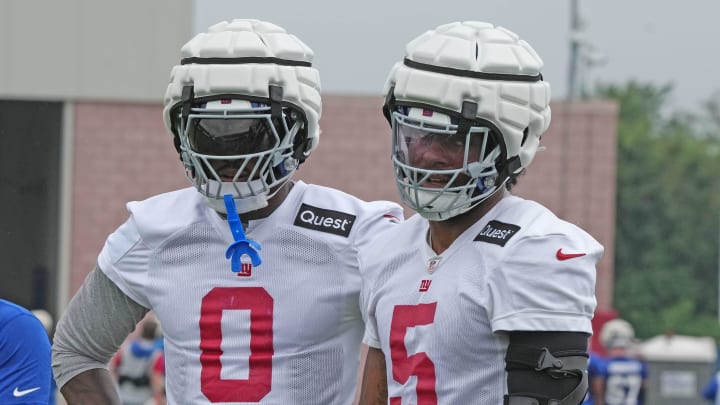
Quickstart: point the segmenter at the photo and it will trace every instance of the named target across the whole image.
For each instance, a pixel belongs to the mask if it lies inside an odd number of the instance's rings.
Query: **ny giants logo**
[[[243,262],[242,264],[241,262],[241,268],[240,270],[237,274],[238,277],[250,277],[252,274],[252,263],[248,262],[248,263]]]
[[[429,290],[432,280],[427,279],[423,279],[420,284],[419,291],[420,292],[425,292]]]

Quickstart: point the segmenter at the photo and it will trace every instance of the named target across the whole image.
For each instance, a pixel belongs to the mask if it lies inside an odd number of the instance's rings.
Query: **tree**
[[[599,85],[596,96],[617,100],[620,106],[618,132],[618,158],[615,277],[615,306],[620,314],[634,324],[639,337],[648,337],[670,330],[680,333],[720,336],[717,319],[718,309],[718,241],[720,228],[720,101],[710,100],[699,113],[667,111],[667,102],[672,92],[672,86],[659,86],[631,81],[623,85]]]

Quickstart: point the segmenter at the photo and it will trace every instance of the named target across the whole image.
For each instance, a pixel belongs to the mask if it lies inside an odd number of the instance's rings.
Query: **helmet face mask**
[[[393,160],[396,182],[402,199],[405,203],[423,216],[431,220],[444,220],[467,211],[481,202],[498,189],[496,161],[500,155],[500,146],[493,131],[479,122],[465,133],[458,133],[459,126],[451,116],[427,108],[401,107],[391,114],[393,137]]]
[[[179,119],[178,134],[182,156],[188,177],[216,210],[223,212],[223,194],[233,194],[239,214],[262,208],[267,205],[267,201],[288,181],[300,162],[295,157],[295,146],[303,132],[302,120],[297,119],[299,115],[289,107],[283,107],[281,119],[273,117],[269,105],[240,99],[207,100],[192,107],[186,119]]]

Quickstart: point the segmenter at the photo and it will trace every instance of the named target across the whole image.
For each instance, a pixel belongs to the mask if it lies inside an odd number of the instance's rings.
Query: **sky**
[[[543,75],[551,84],[554,101],[566,98],[569,66],[570,0],[492,0],[392,1],[388,0],[328,1],[267,0],[263,1],[231,0],[195,0],[193,28],[197,34],[218,21],[236,18],[254,18],[269,21],[281,26],[307,43],[315,52],[314,66],[319,69],[324,94],[381,94],[387,74],[394,63],[402,59],[405,44],[428,29],[449,22],[467,20],[485,21],[506,27],[531,44],[545,63]],[[720,91],[720,47],[717,42],[720,37],[720,0],[578,0],[583,26],[580,34],[585,42],[595,49],[597,64],[591,67],[582,75],[584,84],[590,88],[597,82],[622,84],[630,80],[673,86],[670,107],[688,110],[698,109],[701,103]]]

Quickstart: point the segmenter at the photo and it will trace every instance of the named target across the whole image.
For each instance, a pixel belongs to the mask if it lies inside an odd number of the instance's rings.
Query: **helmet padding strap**
[[[194,85],[185,85],[182,90],[181,101],[181,121],[183,128],[187,122],[192,106],[194,99]],[[176,149],[178,153],[181,153],[181,144],[179,136],[176,132],[178,130],[174,129],[174,144]]]
[[[188,117],[189,117],[194,99],[194,85],[185,85],[182,90],[181,101],[182,105],[181,114],[182,122],[187,122]]]
[[[268,87],[268,91],[272,118],[273,118],[279,121],[283,119],[282,114],[283,87],[271,84]]]
[[[477,103],[465,100],[463,103],[461,109],[461,116],[458,125],[457,134],[462,134],[464,135],[468,133],[473,125],[473,123],[476,119],[478,107]]]
[[[395,107],[395,98],[394,91],[395,87],[393,85],[388,91],[386,95],[385,100],[383,107],[383,114],[390,125],[392,126],[392,113]]]
[[[496,184],[502,183],[507,179],[511,179],[517,176],[516,171],[521,168],[521,162],[519,156],[514,156],[507,160],[500,171],[498,172]]]
[[[466,77],[485,80],[505,81],[528,82],[532,82],[543,81],[543,77],[541,73],[533,75],[529,75],[506,73],[490,73],[472,70],[468,70],[429,64],[418,62],[408,58],[406,58],[402,61],[404,65],[410,68],[436,73],[461,77]]]

